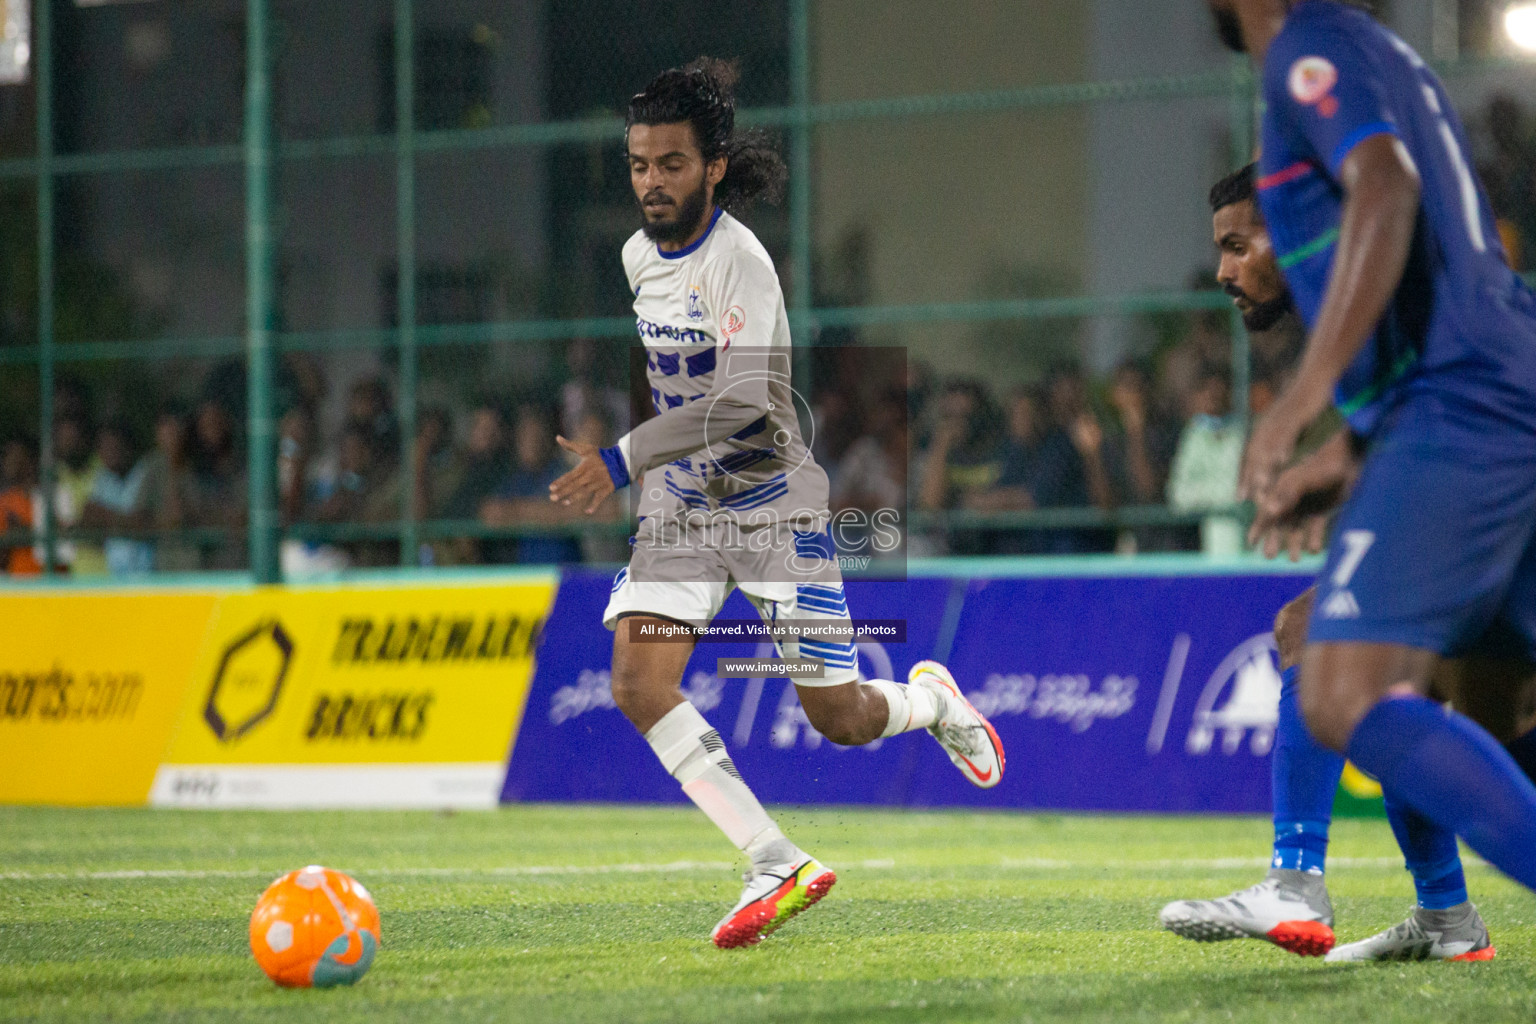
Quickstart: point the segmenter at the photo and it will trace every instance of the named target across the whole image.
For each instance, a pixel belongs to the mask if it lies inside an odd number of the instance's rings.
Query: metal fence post
[[[415,237],[414,66],[413,0],[395,0],[395,132],[397,248],[397,324],[400,359],[399,416],[401,436],[402,496],[400,559],[402,566],[419,563],[418,514],[415,483],[418,471],[416,446],[418,371]]]
[[[1259,143],[1256,139],[1253,76],[1247,57],[1232,57],[1232,94],[1229,99],[1229,122],[1232,126],[1232,167],[1240,167],[1252,160]],[[1232,320],[1232,412],[1245,423],[1249,417],[1249,386],[1252,382],[1252,349],[1242,315],[1233,309],[1229,316]]]
[[[247,0],[245,120],[244,126],[247,322],[247,414],[249,506],[248,530],[250,569],[257,584],[280,583],[275,479],[275,456],[273,415],[276,313],[274,224],[272,214],[272,126],[270,28],[270,0]]]
[[[36,165],[38,270],[37,323],[39,350],[40,457],[39,462],[42,497],[42,521],[39,525],[42,536],[44,574],[53,575],[56,563],[55,504],[57,478],[54,445],[54,396],[55,378],[54,209],[55,187],[53,161],[55,144],[53,100],[52,0],[37,0],[35,12],[34,33],[36,81],[37,161]]]
[[[813,306],[812,261],[813,257],[811,164],[812,128],[809,117],[811,86],[810,31],[810,0],[789,0],[790,91],[793,116],[791,121],[789,203],[791,261],[792,270],[790,319],[794,341],[798,345],[809,344],[810,319],[807,315]]]
[[[1254,83],[1247,56],[1235,56],[1231,59],[1232,81],[1229,108],[1232,159],[1236,168],[1253,161],[1256,147]],[[1250,415],[1251,351],[1250,341],[1240,313],[1234,308],[1230,314],[1232,342],[1232,409],[1242,422],[1248,422]]]

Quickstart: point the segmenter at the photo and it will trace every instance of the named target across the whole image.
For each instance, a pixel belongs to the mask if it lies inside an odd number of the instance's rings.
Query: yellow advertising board
[[[0,594],[0,803],[135,805],[144,803],[184,701],[187,685],[218,596],[212,593],[98,593],[56,591]]]
[[[187,806],[488,806],[495,803],[532,679],[533,653],[557,585],[552,576],[546,581],[483,585],[269,588],[225,595],[218,603],[194,663],[167,754],[150,795],[155,804]]]
[[[554,573],[505,583],[267,588],[206,592],[42,590],[0,592],[0,803],[209,806],[486,806],[495,804],[531,683],[534,651],[558,584]]]

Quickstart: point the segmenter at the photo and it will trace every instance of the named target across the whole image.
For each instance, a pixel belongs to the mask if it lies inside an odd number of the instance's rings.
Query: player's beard
[[[643,230],[647,237],[658,243],[673,243],[685,241],[697,230],[705,216],[706,197],[706,185],[703,181],[695,192],[685,195],[677,206],[677,215],[672,222],[644,220]]]
[[[1287,290],[1278,297],[1265,302],[1256,302],[1245,312],[1241,314],[1245,328],[1250,332],[1262,332],[1273,328],[1283,317],[1295,309],[1292,294]],[[1246,293],[1229,284],[1224,290],[1235,298],[1245,297]]]
[[[1219,9],[1212,7],[1212,11],[1217,33],[1222,43],[1231,50],[1237,53],[1246,53],[1246,46],[1243,36],[1240,22],[1235,12],[1230,9]]]

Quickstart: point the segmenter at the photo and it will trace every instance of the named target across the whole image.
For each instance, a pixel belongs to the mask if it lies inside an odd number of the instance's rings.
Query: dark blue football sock
[[[1274,815],[1274,847],[1271,867],[1320,873],[1324,871],[1332,809],[1345,759],[1314,741],[1302,718],[1297,690],[1298,668],[1294,666],[1282,672],[1282,686],[1272,763],[1272,787]]]
[[[1414,880],[1419,906],[1435,910],[1452,908],[1468,901],[1468,895],[1455,834],[1441,828],[1388,793],[1385,798],[1387,816],[1405,858],[1405,863]]]
[[[1536,889],[1536,788],[1510,756],[1487,732],[1460,715],[1420,696],[1386,698],[1370,710],[1355,728],[1347,748],[1351,761],[1379,780],[1385,792],[1443,829],[1462,837],[1482,857],[1525,887]]]

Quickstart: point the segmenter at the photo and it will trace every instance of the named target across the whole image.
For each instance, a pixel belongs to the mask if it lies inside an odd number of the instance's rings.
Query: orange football
[[[250,945],[258,964],[275,983],[287,987],[326,987],[353,984],[369,970],[380,941],[380,915],[366,888],[345,874],[315,864],[287,874],[273,882],[259,898],[250,920]]]

